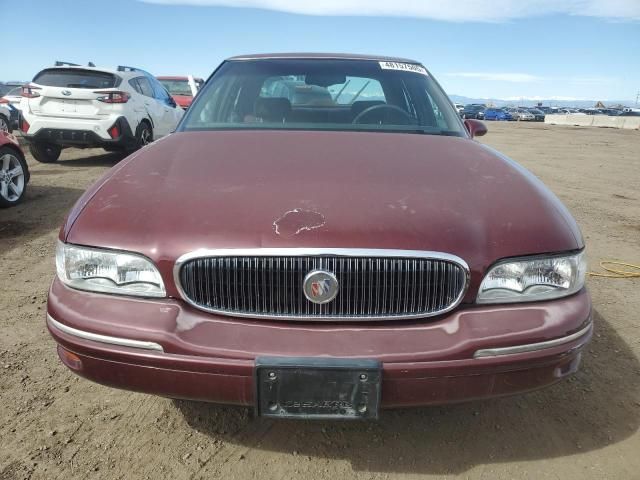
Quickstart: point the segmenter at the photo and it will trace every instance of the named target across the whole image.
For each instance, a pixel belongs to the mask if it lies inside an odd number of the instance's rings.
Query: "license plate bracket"
[[[257,415],[268,417],[312,419],[378,419],[381,388],[381,364],[378,360],[305,357],[258,357],[256,361],[255,375]]]

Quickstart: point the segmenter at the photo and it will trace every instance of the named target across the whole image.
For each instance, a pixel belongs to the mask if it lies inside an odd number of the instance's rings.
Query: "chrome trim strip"
[[[552,340],[531,344],[520,345],[509,347],[505,347],[485,349],[478,350],[474,353],[473,358],[483,358],[531,352],[547,349],[568,343],[576,340],[583,336],[587,335],[593,327],[593,323],[589,322],[587,326],[572,334]]]
[[[63,324],[52,318],[51,315],[47,314],[47,319],[53,327],[67,334],[80,338],[92,341],[109,344],[134,348],[164,352],[163,347],[157,343],[114,337],[88,332],[76,329]]]
[[[249,249],[201,249],[187,253],[179,257],[174,266],[173,273],[174,282],[182,300],[197,309],[211,313],[234,317],[249,318],[262,318],[278,320],[293,320],[318,322],[343,320],[356,322],[378,320],[398,320],[428,318],[446,313],[457,307],[462,301],[469,287],[470,281],[470,270],[468,264],[461,258],[455,255],[441,252],[413,250],[385,249],[333,248],[253,248]],[[434,312],[393,316],[377,316],[373,315],[348,317],[342,316],[302,316],[244,313],[204,307],[190,300],[183,290],[180,280],[180,269],[185,262],[199,257],[252,256],[274,257],[278,256],[319,257],[383,257],[406,258],[419,258],[450,261],[459,265],[465,271],[465,284],[457,298],[448,308]]]

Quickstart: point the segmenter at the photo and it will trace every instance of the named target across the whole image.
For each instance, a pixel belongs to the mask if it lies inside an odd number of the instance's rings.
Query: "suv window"
[[[117,86],[120,82],[120,78],[113,74],[106,72],[77,69],[47,69],[43,70],[34,77],[33,82],[41,85],[57,87],[74,88],[112,88]]]
[[[128,81],[129,85],[137,92],[141,94],[142,94],[142,91],[138,83],[137,78],[133,78]]]
[[[154,97],[162,102],[167,103],[169,98],[169,94],[159,81],[153,77],[148,79],[152,86],[154,93]]]
[[[135,78],[137,81],[141,91],[143,95],[153,98],[154,96],[153,88],[152,88],[151,84],[147,78],[143,76]]]

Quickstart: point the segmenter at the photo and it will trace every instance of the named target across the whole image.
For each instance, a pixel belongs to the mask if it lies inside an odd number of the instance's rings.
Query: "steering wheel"
[[[387,109],[403,115],[408,123],[406,124],[410,125],[415,122],[415,118],[407,112],[401,108],[397,106],[388,104],[379,104],[367,108],[361,112],[353,119],[352,124],[359,124],[362,118],[374,111],[382,109]]]

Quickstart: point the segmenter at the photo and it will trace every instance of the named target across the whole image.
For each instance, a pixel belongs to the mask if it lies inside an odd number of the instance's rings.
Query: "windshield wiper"
[[[352,105],[354,104],[356,100],[369,84],[372,81],[368,80],[364,85],[356,94],[353,98],[350,103],[350,105]]]
[[[349,84],[351,81],[351,79],[348,79],[343,86],[333,99],[334,103],[337,103],[337,101],[340,96]]]

